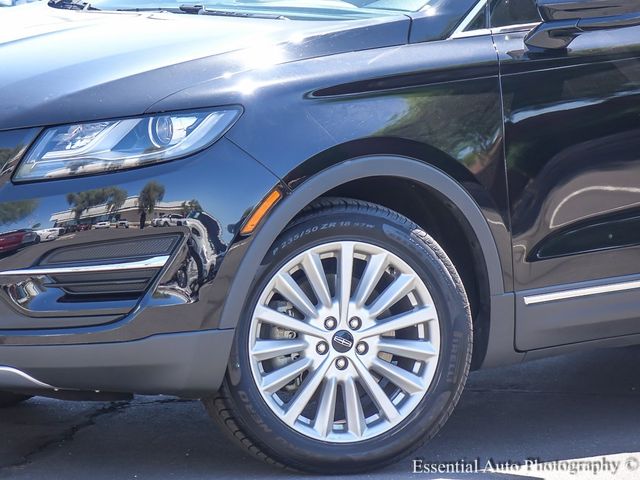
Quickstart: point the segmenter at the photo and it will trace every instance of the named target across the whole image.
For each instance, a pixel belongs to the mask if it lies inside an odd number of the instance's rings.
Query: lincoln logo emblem
[[[354,343],[354,339],[350,332],[344,330],[336,332],[332,340],[332,345],[335,350],[341,353],[346,352],[351,349]]]
[[[335,342],[347,348],[351,348],[351,347],[353,344],[353,342],[348,339],[341,337],[336,336],[334,339]]]

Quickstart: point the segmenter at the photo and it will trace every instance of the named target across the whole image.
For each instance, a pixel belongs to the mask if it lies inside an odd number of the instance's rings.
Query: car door
[[[583,33],[565,50],[532,51],[523,43],[530,26],[504,31],[509,7],[533,8],[534,0],[500,0],[493,3],[489,14],[495,28],[492,34],[499,56],[505,126],[505,151],[510,205],[516,303],[516,348],[526,350],[640,333],[640,171],[640,26]]]

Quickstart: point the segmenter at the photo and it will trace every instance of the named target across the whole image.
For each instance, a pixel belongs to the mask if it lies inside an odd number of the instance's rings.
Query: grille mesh
[[[83,262],[90,261],[124,259],[134,257],[144,257],[170,254],[178,241],[179,236],[160,236],[149,238],[142,238],[134,240],[108,242],[74,247],[67,247],[56,250],[45,257],[40,263],[42,265]]]

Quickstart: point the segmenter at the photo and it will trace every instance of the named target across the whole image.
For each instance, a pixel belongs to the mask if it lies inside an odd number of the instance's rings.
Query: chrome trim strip
[[[640,280],[626,282],[575,289],[543,294],[525,296],[524,301],[525,305],[531,305],[569,299],[608,293],[612,293],[636,289],[640,289]]]
[[[53,266],[49,267],[32,268],[4,271],[0,272],[0,276],[23,276],[46,275],[73,273],[92,273],[153,268],[161,268],[166,264],[170,257],[167,255],[154,257],[144,260],[121,263],[94,265],[88,265],[57,267]]]
[[[452,34],[450,38],[463,38],[480,36],[493,34],[495,35],[500,34],[520,32],[529,31],[540,25],[539,21],[534,23],[518,24],[495,28],[489,28],[466,31]]]
[[[57,391],[58,389],[50,385],[40,381],[23,372],[12,367],[4,367],[0,366],[0,373],[4,372],[12,374],[18,376],[40,388],[50,389]]]
[[[531,30],[541,24],[541,22],[530,22],[532,23],[516,24],[501,27],[493,28],[491,30],[493,34],[508,33],[526,31]]]
[[[455,33],[450,36],[450,39],[465,38],[473,37],[490,35],[491,33],[491,29],[478,29],[476,30],[464,31],[459,33]]]

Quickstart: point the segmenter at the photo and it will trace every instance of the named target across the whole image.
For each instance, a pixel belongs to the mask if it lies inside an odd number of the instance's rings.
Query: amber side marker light
[[[243,235],[247,235],[252,233],[264,217],[275,204],[282,198],[282,194],[279,189],[274,189],[269,193],[253,212],[245,223],[240,232]]]

